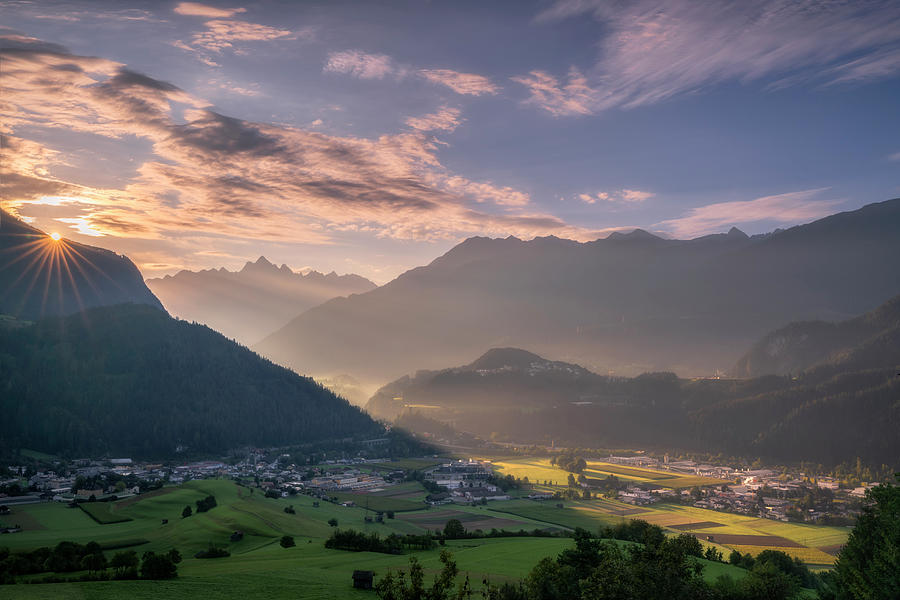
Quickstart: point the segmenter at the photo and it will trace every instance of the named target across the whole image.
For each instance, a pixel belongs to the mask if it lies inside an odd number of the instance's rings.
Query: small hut
[[[368,590],[373,588],[374,575],[374,571],[364,570],[355,570],[353,573],[353,587],[359,589],[364,589]]]

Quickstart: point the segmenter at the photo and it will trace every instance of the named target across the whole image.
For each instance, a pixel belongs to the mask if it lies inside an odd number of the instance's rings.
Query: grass
[[[372,598],[372,594],[352,589],[350,577],[354,569],[371,569],[381,576],[389,569],[408,568],[408,557],[368,553],[351,553],[324,549],[324,541],[334,529],[327,522],[335,518],[340,526],[384,535],[414,533],[441,528],[449,516],[460,518],[469,529],[587,528],[596,531],[600,526],[634,516],[668,524],[714,522],[723,524],[713,532],[777,535],[806,545],[824,546],[845,541],[846,530],[787,524],[685,507],[656,506],[642,510],[614,501],[600,500],[565,502],[560,510],[554,501],[539,502],[523,500],[491,503],[487,506],[450,506],[425,509],[418,500],[424,492],[420,484],[410,482],[368,494],[369,502],[417,503],[417,510],[404,511],[382,523],[365,523],[370,513],[360,506],[346,507],[322,501],[315,508],[312,497],[265,498],[261,490],[242,487],[225,480],[194,481],[113,503],[92,503],[92,509],[105,518],[130,519],[100,524],[83,511],[54,502],[15,507],[26,528],[22,533],[7,535],[0,542],[14,551],[28,550],[68,540],[79,542],[98,541],[110,557],[118,548],[131,547],[141,553],[147,550],[162,552],[177,547],[186,558],[179,568],[179,578],[173,581],[100,582],[64,584],[20,585],[4,587],[4,599],[52,599],[175,598],[200,596],[207,600],[241,597],[290,598]],[[524,577],[541,558],[554,556],[573,543],[569,538],[495,538],[447,542],[463,574],[468,574],[476,589],[484,576],[497,583]],[[210,511],[181,519],[183,508],[212,493],[219,505]],[[703,561],[705,577],[711,581],[723,573],[738,579],[746,572],[731,566]],[[214,561],[190,558],[211,543],[225,547],[232,556]],[[430,580],[439,567],[437,550],[416,553]],[[804,560],[825,560],[814,547],[795,548]],[[294,536],[297,546],[284,550],[277,542],[282,535]],[[232,543],[229,538],[234,531],[243,531],[243,539]],[[515,466],[526,469],[530,466],[517,459]],[[296,515],[283,512],[287,506],[293,506]]]
[[[109,524],[122,522],[126,522],[132,520],[131,518],[120,514],[113,514],[112,509],[112,504],[107,502],[87,502],[78,504],[79,508],[99,524]]]

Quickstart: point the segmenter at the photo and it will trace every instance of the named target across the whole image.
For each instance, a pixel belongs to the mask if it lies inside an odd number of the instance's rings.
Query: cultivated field
[[[549,519],[543,511],[560,510],[532,501],[495,502],[487,506],[448,506],[404,512],[382,523],[365,523],[366,509],[323,502],[314,508],[312,498],[304,496],[275,500],[227,480],[202,480],[109,504],[93,502],[88,509],[108,522],[101,525],[82,510],[55,503],[18,506],[6,520],[22,524],[24,532],[4,536],[0,542],[14,551],[56,545],[60,540],[101,543],[108,557],[120,549],[164,551],[177,547],[185,557],[175,581],[125,581],[3,586],[3,599],[52,599],[185,598],[202,597],[207,600],[241,597],[290,598],[373,598],[372,594],[351,589],[351,574],[354,569],[371,569],[381,576],[389,569],[408,568],[408,556],[345,552],[324,549],[324,541],[333,531],[327,520],[336,518],[341,528],[402,534],[441,529],[449,518],[459,519],[467,529],[558,529],[577,525],[578,519]],[[558,554],[573,543],[567,538],[535,538],[528,537],[447,541],[463,575],[468,574],[476,589],[485,576],[495,582],[522,578],[541,558]],[[579,515],[582,523],[597,524],[614,513],[619,503],[596,501],[561,511]],[[372,493],[371,498],[411,501],[423,491],[414,482]],[[219,505],[208,512],[181,519],[181,509],[210,494],[215,496]],[[231,557],[217,559],[196,559],[192,556],[212,543],[229,549]],[[428,579],[438,570],[438,549],[415,553],[425,567]],[[724,569],[735,578],[743,577],[742,569],[705,562],[707,577],[713,579]],[[286,549],[277,543],[282,535],[293,535],[298,546]],[[234,531],[243,531],[243,539],[232,543],[229,538]],[[521,515],[491,510],[503,507],[513,508]],[[297,514],[283,512],[291,504]]]
[[[602,479],[612,475],[623,480],[656,485],[663,488],[678,489],[690,488],[696,486],[714,486],[734,482],[700,476],[679,474],[673,472],[631,467],[597,461],[588,461],[584,473],[587,477]],[[565,485],[568,476],[567,472],[551,464],[548,458],[513,458],[500,460],[493,463],[498,470],[505,475],[510,474],[518,478],[527,477],[533,483],[551,482],[556,485]]]

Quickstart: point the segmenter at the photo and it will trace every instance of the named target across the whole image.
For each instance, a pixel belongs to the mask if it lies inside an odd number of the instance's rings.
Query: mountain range
[[[254,262],[247,262],[240,271],[232,272],[224,268],[204,270],[198,272],[183,270],[176,274],[147,280],[148,286],[173,316],[205,324],[246,345],[256,343],[306,310],[333,298],[366,292],[378,286],[357,274],[339,275],[333,272],[325,275],[314,270],[304,274],[296,273],[286,265],[276,266],[262,256]]]
[[[220,453],[239,446],[285,446],[385,436],[384,427],[319,384],[271,362],[209,328],[170,317],[144,283],[136,266],[127,258],[102,249],[52,237],[4,213],[0,233],[0,409],[0,449],[27,448],[66,456],[120,454],[142,457],[172,457],[179,447],[195,455]],[[334,279],[327,276],[307,276],[309,281]],[[261,260],[252,269],[270,270]]]
[[[264,355],[308,374],[346,373],[363,380],[389,380],[418,369],[434,369],[461,362],[492,347],[522,347],[604,372],[631,374],[663,369],[689,375],[726,371],[766,332],[791,321],[816,319],[835,320],[856,316],[900,292],[900,198],[769,234],[750,237],[737,230],[690,240],[666,240],[640,230],[585,243],[551,237],[530,240],[470,238],[424,267],[414,268],[385,285],[364,294],[332,300],[305,312],[255,346]]]
[[[900,465],[900,295],[863,316],[837,324],[794,323],[767,335],[738,364],[745,367],[764,365],[755,356],[776,341],[792,335],[778,346],[786,353],[797,351],[801,357],[791,362],[792,375],[763,374],[745,379],[686,379],[671,373],[650,373],[631,378],[598,375],[578,365],[548,360],[532,353],[512,348],[492,349],[469,365],[433,371],[420,371],[385,385],[370,400],[366,408],[376,416],[408,423],[442,422],[477,436],[526,444],[555,442],[559,445],[598,447],[642,446],[765,458],[771,461],[797,462],[802,460],[831,465],[857,457],[871,464]]]
[[[92,307],[130,302],[162,309],[160,302],[146,286],[137,267],[126,257],[104,249],[83,244],[63,238],[56,239],[0,209],[0,314],[12,315],[21,319],[34,319],[46,316],[71,314]]]

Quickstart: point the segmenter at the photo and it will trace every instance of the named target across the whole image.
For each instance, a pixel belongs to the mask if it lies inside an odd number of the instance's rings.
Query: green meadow
[[[167,581],[117,581],[47,584],[18,584],[1,588],[5,599],[27,599],[198,598],[209,600],[243,597],[288,598],[373,598],[372,593],[352,589],[351,576],[355,569],[374,570],[379,576],[391,569],[406,569],[409,556],[349,552],[324,549],[324,542],[333,529],[327,521],[336,518],[339,527],[381,533],[420,533],[441,528],[448,518],[458,518],[470,529],[563,529],[583,524],[595,529],[604,519],[551,518],[554,507],[525,500],[479,506],[442,506],[408,511],[379,523],[366,522],[365,517],[373,515],[360,506],[346,507],[322,501],[315,507],[312,498],[300,495],[282,499],[265,498],[261,491],[239,486],[228,480],[201,480],[112,503],[93,503],[87,510],[107,521],[102,525],[83,510],[55,502],[20,506],[5,520],[21,522],[24,532],[2,536],[0,543],[14,551],[30,550],[65,540],[100,543],[109,558],[118,549],[164,552],[177,547],[185,558],[179,566],[178,579]],[[554,556],[573,543],[567,538],[545,538],[523,537],[447,541],[463,577],[468,575],[476,589],[484,578],[497,582],[523,578],[542,557]],[[219,505],[207,512],[181,518],[182,509],[211,494],[215,496]],[[439,570],[439,549],[416,552],[429,578]],[[385,489],[380,498],[394,499],[421,494],[415,483]],[[231,557],[199,560],[192,556],[212,543],[230,550]],[[734,567],[704,562],[710,580],[725,572],[738,579],[745,572]],[[296,547],[283,549],[278,542],[284,534],[295,537]],[[243,539],[234,543],[229,540],[234,531],[243,531]],[[296,515],[283,512],[286,506],[293,506]],[[509,506],[510,513],[491,509]]]

